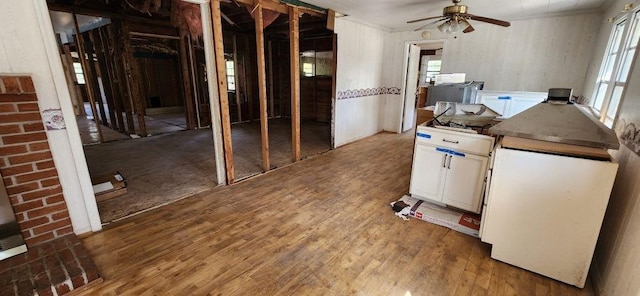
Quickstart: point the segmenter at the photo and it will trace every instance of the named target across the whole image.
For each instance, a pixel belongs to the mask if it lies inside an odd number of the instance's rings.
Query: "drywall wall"
[[[381,120],[381,105],[386,96],[400,96],[391,94],[395,89],[389,90],[390,86],[383,85],[383,73],[386,67],[384,59],[384,46],[388,33],[344,18],[337,18],[335,24],[335,32],[338,38],[336,85],[334,120],[335,131],[334,135],[335,145],[337,147],[374,134],[382,130]]]
[[[58,170],[60,180],[75,233],[82,233],[102,229],[86,165],[71,103],[48,11],[45,1],[35,0],[5,0],[0,2],[0,73],[9,74],[24,74],[32,77],[38,95],[40,111],[51,109],[61,111],[66,122],[66,129],[48,131],[47,135],[54,161]]]
[[[640,171],[640,157],[629,148],[621,143],[620,149],[612,154],[620,165],[595,252],[592,268],[592,280],[600,296],[610,296],[614,295],[631,296],[640,295],[640,282],[636,281],[640,273],[640,219],[640,175],[636,172]],[[606,19],[617,16],[628,1],[620,0],[611,2],[600,20],[600,27],[594,48],[594,52],[585,81],[583,93],[589,99],[592,95],[596,79],[613,25]],[[617,135],[623,136],[630,123],[635,123],[635,127],[640,127],[640,65],[637,54],[630,74],[627,89],[621,100],[621,106],[615,128]],[[637,139],[640,135],[634,134]]]
[[[511,27],[506,28],[474,22],[475,31],[468,34],[446,35],[441,33],[436,29],[431,29],[431,40],[446,40],[443,55],[442,73],[463,72],[467,74],[467,80],[484,81],[486,90],[534,91],[545,91],[553,87],[569,87],[574,89],[574,94],[581,94],[585,78],[593,53],[602,16],[599,12],[586,14],[513,21]],[[422,31],[415,31],[391,33],[386,45],[385,57],[392,62],[385,72],[385,81],[390,84],[402,84],[404,49],[408,41],[423,41],[421,35]],[[397,111],[402,109],[396,106],[403,101],[391,99],[384,102],[385,117],[384,130],[397,131]]]

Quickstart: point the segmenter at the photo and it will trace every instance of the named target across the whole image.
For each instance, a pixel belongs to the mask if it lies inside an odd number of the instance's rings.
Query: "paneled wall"
[[[336,78],[337,79],[335,109],[335,146],[337,147],[374,134],[382,130],[380,109],[383,101],[387,95],[379,90],[386,87],[383,82],[383,74],[385,70],[384,49],[384,43],[389,33],[342,18],[337,18],[335,25],[335,31],[338,35],[337,69]]]
[[[640,283],[637,279],[640,275],[640,176],[640,156],[621,143],[621,148],[614,155],[620,166],[609,203],[594,256],[593,273],[593,280],[601,296],[613,296],[640,295]],[[619,136],[632,129],[630,124],[635,124],[635,132],[627,133],[628,137],[635,137],[635,149],[640,148],[640,134],[636,132],[640,126],[640,65],[637,54],[632,68],[626,92],[623,96],[615,129]],[[599,46],[595,51],[599,53],[594,57],[593,68],[589,81],[592,88],[601,60],[612,26],[606,19],[617,14],[621,9],[626,1],[617,1],[609,9],[603,18]]]
[[[602,16],[598,12],[576,15],[516,21],[508,28],[474,22],[475,31],[469,34],[447,35],[441,33],[436,29],[431,30],[431,40],[446,40],[443,55],[442,73],[461,72],[467,73],[467,80],[485,81],[485,90],[545,91],[553,87],[569,87],[574,89],[574,94],[582,94],[583,84],[593,53]],[[387,43],[386,60],[391,61],[385,71],[387,84],[402,85],[404,50],[406,41],[423,41],[421,35],[422,31],[416,32],[393,32]],[[384,130],[397,131],[401,100],[394,98],[385,102],[385,112]]]

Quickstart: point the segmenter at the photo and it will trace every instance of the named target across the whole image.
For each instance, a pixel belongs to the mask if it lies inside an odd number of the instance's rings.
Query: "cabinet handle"
[[[447,168],[450,169],[450,166],[452,157],[453,156],[449,155],[449,160],[447,164]]]
[[[448,155],[446,154],[443,155],[442,166],[443,168],[446,167],[446,159]]]
[[[459,144],[459,141],[453,141],[445,139],[441,140],[444,142],[456,144]]]

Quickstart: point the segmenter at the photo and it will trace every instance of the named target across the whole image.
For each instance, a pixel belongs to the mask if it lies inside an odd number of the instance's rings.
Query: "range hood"
[[[619,149],[619,143],[615,132],[597,120],[588,107],[574,104],[570,104],[541,103],[500,123],[489,129],[489,133],[500,135],[532,139],[558,143],[577,145],[597,148],[614,149]]]

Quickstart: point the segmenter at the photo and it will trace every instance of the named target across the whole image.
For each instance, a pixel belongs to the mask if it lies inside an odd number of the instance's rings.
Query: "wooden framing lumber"
[[[254,13],[255,19],[256,42],[258,79],[259,93],[260,120],[261,124],[262,152],[262,159],[263,171],[267,172],[270,170],[269,149],[268,126],[266,82],[265,57],[264,41],[263,22],[263,14],[262,7],[259,3],[258,6]]]
[[[106,126],[110,125],[107,117],[100,89],[100,84],[98,80],[98,74],[99,72],[93,57],[95,52],[93,40],[93,35],[91,30],[80,35],[82,36],[85,48],[85,52],[87,56],[88,65],[91,73],[85,73],[87,77],[93,81],[95,98],[94,99],[99,111],[99,116],[100,122]]]
[[[196,125],[195,106],[194,108],[195,103],[191,81],[189,62],[187,54],[187,42],[185,42],[186,36],[187,33],[181,32],[180,35],[182,36],[179,40],[179,51],[181,70],[181,75],[185,109],[186,115],[186,121],[188,129],[192,129],[198,125]]]
[[[116,72],[114,65],[116,60],[111,49],[112,47],[111,41],[109,38],[109,31],[107,27],[102,27],[97,30],[101,41],[101,50],[107,76],[109,79],[109,85],[112,92],[112,101],[118,129],[122,133],[126,132],[123,115],[123,101],[122,97],[124,92]]]
[[[235,97],[237,109],[237,120],[238,122],[242,122],[242,113],[240,92],[239,83],[238,59],[237,42],[237,36],[235,33],[233,36],[233,52],[234,74],[234,79],[236,88]]]
[[[329,30],[333,31],[335,26],[335,11],[331,9],[329,9],[327,15],[327,23],[326,28]]]
[[[122,96],[122,107],[125,112],[125,117],[127,122],[126,131],[129,135],[137,134],[133,118],[133,109],[131,103],[132,99],[131,98],[132,94],[127,76],[127,71],[125,67],[126,63],[124,53],[124,39],[122,36],[122,21],[116,20],[112,24],[108,26],[108,33],[110,41],[113,45],[113,53],[114,69]]]
[[[117,120],[116,115],[116,110],[115,106],[114,97],[111,80],[108,73],[108,68],[104,48],[100,34],[100,28],[89,31],[89,35],[90,39],[93,44],[97,60],[98,65],[97,69],[97,73],[100,73],[100,78],[102,83],[102,87],[105,95],[105,100],[108,106],[108,110],[109,126],[114,129],[120,125]]]
[[[128,83],[131,102],[138,119],[138,135],[145,137],[147,136],[147,130],[144,116],[145,112],[144,101],[142,89],[142,85],[140,79],[141,73],[138,64],[133,55],[133,50],[132,50],[128,24],[123,22],[122,27],[122,37],[124,41],[124,49],[123,56],[125,70],[128,75]]]
[[[290,28],[289,32],[290,48],[290,67],[291,71],[290,75],[291,85],[291,103],[292,147],[292,159],[294,162],[299,161],[301,157],[300,146],[300,72],[299,68],[300,64],[299,51],[299,9],[293,6],[289,8],[289,24]]]
[[[335,148],[335,109],[336,104],[337,82],[337,57],[338,57],[337,53],[338,51],[337,34],[333,33],[333,48],[332,71],[332,87],[331,112],[331,139],[330,150]]]
[[[255,5],[260,5],[260,7],[266,9],[278,12],[283,14],[287,14],[288,12],[287,6],[276,1],[264,0],[235,0],[236,2],[249,5],[253,7],[257,6]]]
[[[269,71],[268,80],[268,86],[269,94],[268,98],[269,106],[269,114],[271,118],[276,117],[275,110],[274,86],[273,71],[273,55],[272,42],[270,39],[268,42],[268,49],[267,47],[268,55],[268,67]]]
[[[85,78],[85,84],[87,88],[87,92],[89,99],[93,116],[97,131],[98,131],[99,141],[103,143],[104,137],[103,139],[102,127],[97,113],[95,98],[95,87],[96,87],[91,79],[87,79],[87,75],[90,70],[89,69],[88,61],[86,59],[86,54],[84,50],[84,46],[82,36],[80,32],[76,13],[73,14],[74,24],[76,33],[75,37],[78,50],[79,57]],[[84,108],[83,106],[80,107]]]
[[[220,101],[220,110],[224,149],[227,178],[227,182],[231,185],[234,181],[235,175],[233,157],[233,153],[231,133],[231,124],[229,110],[228,92],[227,87],[226,70],[226,66],[224,58],[224,49],[222,29],[222,20],[219,0],[212,0],[210,4],[212,17],[214,41],[216,66],[217,72],[218,89]]]
[[[73,63],[73,58],[71,54],[70,44],[62,44],[62,63],[65,70],[65,75],[67,79],[70,95],[74,109],[74,115],[86,115],[83,104],[82,96],[79,94],[77,84],[77,78],[75,74],[75,69]]]

